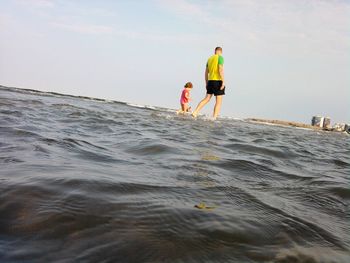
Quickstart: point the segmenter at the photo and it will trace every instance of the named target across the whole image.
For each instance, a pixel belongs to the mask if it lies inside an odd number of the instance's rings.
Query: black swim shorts
[[[222,85],[222,81],[220,80],[209,80],[207,84],[206,90],[207,88],[207,94],[214,94],[216,96],[225,95],[225,86],[223,90],[220,90],[220,89]]]

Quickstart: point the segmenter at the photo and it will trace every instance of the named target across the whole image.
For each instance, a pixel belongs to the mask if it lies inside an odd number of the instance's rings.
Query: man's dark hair
[[[222,48],[220,47],[216,47],[215,49],[215,53],[217,51],[222,51]]]

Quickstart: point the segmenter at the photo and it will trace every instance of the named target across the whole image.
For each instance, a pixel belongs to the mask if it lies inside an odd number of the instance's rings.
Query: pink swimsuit
[[[189,102],[190,101],[186,98],[186,94],[190,95],[189,94],[189,90],[188,92],[185,88],[182,92],[180,102],[181,104],[185,104]]]

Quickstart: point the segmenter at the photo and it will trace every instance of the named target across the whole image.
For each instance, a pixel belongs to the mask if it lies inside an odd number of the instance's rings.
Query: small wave
[[[76,109],[85,111],[87,109],[80,107],[70,104],[66,103],[55,103],[50,106],[52,107],[61,109],[68,108]]]
[[[346,168],[346,167],[350,168],[350,163],[344,160],[340,159],[333,159],[332,162],[336,165],[342,168]]]
[[[94,144],[84,140],[79,140],[71,138],[64,138],[59,140],[55,139],[47,138],[41,138],[42,142],[49,145],[54,145],[63,148],[69,152],[78,154],[80,159],[93,161],[100,162],[112,163],[125,162],[125,160],[115,158],[110,152],[107,148]]]
[[[23,116],[23,113],[19,111],[9,110],[0,110],[0,114],[3,114],[8,116],[21,117]]]
[[[327,190],[329,191],[343,199],[348,199],[349,201],[350,197],[350,190],[349,188],[339,187],[331,187]]]
[[[126,103],[128,106],[140,108],[146,108],[146,106],[144,105],[130,103]]]
[[[285,151],[278,150],[265,147],[261,147],[247,144],[236,143],[232,144],[225,145],[225,147],[237,151],[247,152],[253,154],[260,154],[264,156],[271,156],[273,157],[286,159],[287,158],[296,158],[294,157],[298,156],[290,151],[285,150]]]
[[[24,161],[14,157],[0,157],[0,163],[6,164],[7,163],[20,163],[24,162]]]
[[[345,263],[350,261],[350,257],[348,253],[340,251],[335,251],[329,248],[325,247],[307,247],[295,246],[291,248],[282,249],[277,252],[275,259],[270,262],[279,263]]]
[[[260,164],[255,161],[250,160],[238,159],[223,159],[225,160],[216,161],[211,164],[219,168],[228,170],[233,172],[234,171],[241,173],[253,175],[264,175],[268,176],[269,173],[270,175],[270,170],[267,166]],[[251,174],[253,173],[251,172],[257,172],[255,173]]]
[[[133,153],[137,155],[143,155],[147,156],[148,155],[155,155],[168,154],[173,153],[171,154],[178,153],[178,152],[176,149],[166,145],[157,143],[150,143],[152,144],[145,143],[147,144],[142,144],[128,148],[126,151],[129,153]]]
[[[31,131],[23,129],[10,127],[1,127],[0,125],[0,134],[6,135],[7,138],[14,138],[23,139],[23,141],[27,141],[30,138],[41,138],[41,135],[38,133]]]
[[[132,107],[139,108],[154,110],[160,110],[162,109],[155,106],[147,105],[143,105],[131,103],[126,103],[127,105]]]
[[[242,118],[234,117],[226,116],[222,116],[217,119],[222,120],[229,120],[240,121],[244,121],[244,119]]]

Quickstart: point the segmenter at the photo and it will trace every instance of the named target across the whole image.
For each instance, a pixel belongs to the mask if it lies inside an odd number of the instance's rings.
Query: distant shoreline
[[[246,121],[262,124],[271,124],[281,126],[293,127],[300,128],[310,129],[318,131],[328,131],[340,133],[348,133],[335,130],[331,128],[323,128],[302,123],[289,121],[274,120],[255,118],[247,118]]]
[[[340,133],[348,133],[346,132],[340,132],[333,129],[331,129],[323,128],[302,123],[289,121],[275,120],[264,119],[256,118],[246,118],[245,121],[257,123],[262,124],[269,124],[287,127],[292,127],[310,129],[320,131],[330,131]],[[120,101],[97,98],[85,96],[73,95],[54,92],[43,91],[31,89],[3,86],[5,85],[0,85],[0,88],[11,89],[20,90],[38,93],[42,93],[51,95],[55,95],[71,97],[91,100],[102,101],[108,101],[112,102],[125,104],[129,105],[129,103]]]
[[[297,122],[288,121],[276,120],[263,119],[257,118],[247,118],[246,120],[248,121],[260,123],[273,124],[285,126],[295,127],[311,129],[319,130],[323,130],[323,129],[319,127]]]

